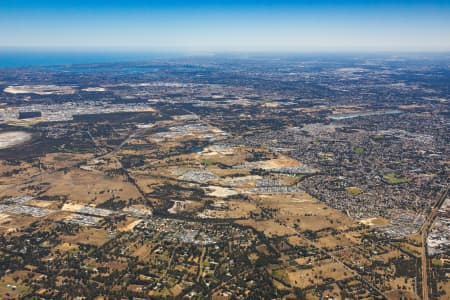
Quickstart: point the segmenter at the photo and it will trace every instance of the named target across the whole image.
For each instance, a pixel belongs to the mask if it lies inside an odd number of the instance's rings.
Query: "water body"
[[[330,116],[331,119],[335,120],[339,120],[368,116],[382,115],[391,114],[399,114],[403,112],[404,111],[398,110],[385,110],[381,111],[370,111],[366,112],[352,113],[338,114]]]
[[[142,62],[157,59],[178,57],[182,55],[175,53],[136,52],[93,52],[57,51],[52,51],[10,50],[4,50],[0,49],[0,67],[17,67],[40,66],[71,65],[83,64],[106,63],[131,62],[138,61]]]

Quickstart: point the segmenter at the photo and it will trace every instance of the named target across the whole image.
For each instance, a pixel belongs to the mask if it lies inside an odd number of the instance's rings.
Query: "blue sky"
[[[313,51],[332,52],[353,51],[450,51],[450,1],[303,1],[268,1],[230,0],[226,1],[176,0],[157,1],[147,0],[110,1],[80,0],[0,0],[0,48],[23,48],[107,50],[141,50],[199,52],[254,51],[271,52],[309,52]]]

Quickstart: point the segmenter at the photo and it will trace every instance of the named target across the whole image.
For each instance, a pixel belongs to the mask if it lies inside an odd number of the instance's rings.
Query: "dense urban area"
[[[450,162],[450,56],[426,55],[230,56],[167,58],[148,62],[34,67],[0,68],[0,299],[409,299],[450,299],[450,199],[448,193]]]

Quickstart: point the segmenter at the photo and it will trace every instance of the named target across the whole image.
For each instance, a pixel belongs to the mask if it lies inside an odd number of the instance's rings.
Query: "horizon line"
[[[322,54],[347,54],[422,54],[435,54],[450,54],[450,49],[412,49],[408,50],[404,49],[373,49],[369,50],[363,49],[304,49],[268,50],[264,49],[260,50],[256,49],[249,50],[243,49],[206,50],[164,49],[141,47],[128,47],[130,48],[120,47],[115,48],[109,47],[81,47],[77,48],[71,47],[62,47],[18,46],[0,46],[0,52],[12,52],[14,51],[50,53],[54,52],[65,53],[86,53],[139,54],[170,54],[193,55],[212,55],[235,54]]]

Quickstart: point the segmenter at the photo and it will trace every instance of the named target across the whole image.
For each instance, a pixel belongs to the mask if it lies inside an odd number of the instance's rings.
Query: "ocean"
[[[0,67],[17,67],[40,66],[69,65],[100,63],[113,63],[138,61],[140,62],[149,61],[162,58],[170,58],[180,56],[180,54],[172,53],[139,52],[84,52],[66,51],[62,52],[56,51],[52,51],[10,50],[0,50]]]

